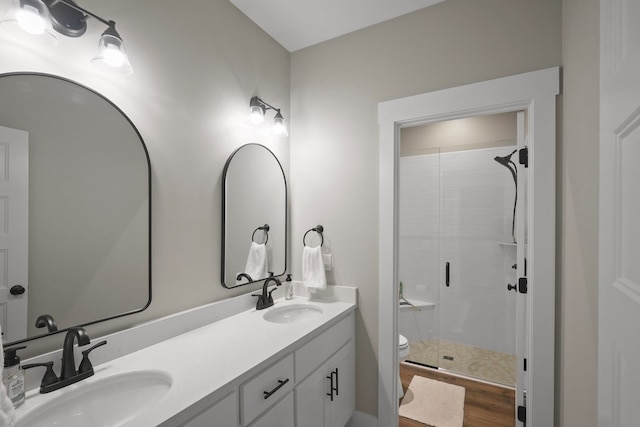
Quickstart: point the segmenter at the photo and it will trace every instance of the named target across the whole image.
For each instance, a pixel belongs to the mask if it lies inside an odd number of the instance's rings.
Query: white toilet
[[[399,363],[403,362],[408,358],[410,351],[410,347],[407,338],[400,334],[399,337],[398,355],[398,359]],[[404,394],[401,382],[400,374],[398,370],[398,399],[403,398]]]

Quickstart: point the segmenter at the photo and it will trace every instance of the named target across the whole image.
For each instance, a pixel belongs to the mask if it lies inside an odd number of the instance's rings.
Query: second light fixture
[[[250,112],[249,119],[250,123],[255,125],[260,124],[264,121],[264,116],[267,110],[272,110],[276,111],[274,118],[274,122],[272,126],[272,130],[276,135],[284,137],[289,135],[288,134],[286,127],[284,123],[284,119],[279,108],[272,106],[256,96],[253,96],[250,101]]]

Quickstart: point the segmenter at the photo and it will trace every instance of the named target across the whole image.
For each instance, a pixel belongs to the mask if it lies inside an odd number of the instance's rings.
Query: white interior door
[[[637,164],[640,159],[640,24],[640,2],[633,0],[601,0],[600,67],[601,74],[600,137],[600,208],[598,369],[598,425],[602,427],[624,427],[637,426],[638,391],[640,387],[640,371],[637,365],[640,358],[640,232],[640,169]]]
[[[28,262],[28,132],[12,129],[0,126],[0,323],[3,341],[14,341],[26,338],[27,332]]]

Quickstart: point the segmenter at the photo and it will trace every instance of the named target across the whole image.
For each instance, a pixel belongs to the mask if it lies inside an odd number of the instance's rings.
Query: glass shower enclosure
[[[483,144],[480,149],[470,145],[424,149],[400,155],[399,225],[399,332],[410,341],[410,355],[408,361],[437,368],[496,383],[513,386],[517,383],[516,361],[517,345],[517,240],[515,208],[517,187],[516,143],[515,136],[513,140],[504,140]]]

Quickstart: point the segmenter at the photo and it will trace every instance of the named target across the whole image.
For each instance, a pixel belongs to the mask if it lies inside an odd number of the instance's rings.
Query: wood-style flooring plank
[[[465,399],[463,427],[515,427],[515,389],[498,385],[489,384],[450,374],[437,370],[409,363],[402,363],[400,370],[401,382],[405,391],[406,391],[414,375],[437,380],[452,384],[461,386],[465,388]],[[428,425],[407,418],[399,417],[399,427],[424,427]]]

